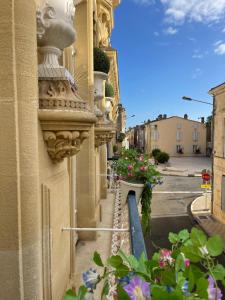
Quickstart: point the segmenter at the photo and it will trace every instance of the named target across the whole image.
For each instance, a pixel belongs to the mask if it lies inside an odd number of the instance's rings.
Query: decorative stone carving
[[[109,11],[103,10],[102,9],[98,15],[97,30],[98,34],[98,38],[99,46],[104,47],[108,47],[110,43],[111,28],[110,23],[110,16],[108,12]]]
[[[84,140],[88,138],[89,134],[88,131],[45,131],[44,134],[44,139],[47,145],[47,150],[53,162],[56,163],[63,161],[64,158],[69,157],[78,153]]]
[[[65,109],[80,110],[84,111],[89,109],[87,103],[81,99],[77,92],[74,88],[70,83],[69,81],[64,80],[57,80],[53,81],[47,80],[39,80],[39,108],[42,109]]]
[[[101,131],[95,130],[95,147],[98,147],[107,143],[111,141],[111,140],[114,136],[115,132]]]
[[[75,8],[72,0],[42,0],[41,6],[37,10],[36,18],[37,22],[37,28],[38,46],[50,46],[55,47],[59,49],[63,49],[71,45],[75,40],[75,31],[73,27],[73,22],[75,14]]]
[[[75,8],[72,0],[42,0],[41,5],[37,12],[37,39],[40,53],[43,61],[38,65],[39,89],[39,119],[42,127],[44,140],[47,146],[48,153],[54,163],[62,162],[64,158],[77,154],[80,151],[83,141],[88,138],[90,128],[96,121],[96,116],[90,111],[87,103],[79,96],[75,82],[73,77],[65,67],[59,64],[59,59],[63,49],[70,46],[75,40],[74,20]]]

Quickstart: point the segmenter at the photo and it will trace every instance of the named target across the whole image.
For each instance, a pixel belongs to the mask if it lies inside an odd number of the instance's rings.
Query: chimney
[[[186,114],[184,114],[184,119],[188,119],[188,115]]]
[[[205,123],[205,118],[203,117],[201,117],[201,123],[205,124],[203,123]]]
[[[163,117],[161,113],[159,116],[158,114],[158,118],[160,121]]]

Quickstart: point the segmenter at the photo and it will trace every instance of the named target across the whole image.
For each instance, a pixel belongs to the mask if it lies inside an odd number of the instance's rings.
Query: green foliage
[[[127,285],[134,278],[138,277],[144,282],[150,284],[151,300],[206,300],[209,298],[208,289],[210,289],[209,282],[209,275],[214,282],[214,291],[218,286],[218,282],[225,283],[225,268],[216,261],[215,257],[222,253],[221,238],[217,236],[207,238],[205,234],[199,229],[193,228],[190,234],[187,230],[183,230],[178,233],[169,233],[169,239],[172,244],[170,250],[162,249],[154,253],[149,261],[143,253],[139,259],[132,255],[128,255],[121,251],[117,255],[113,255],[108,258],[104,265],[99,254],[95,251],[93,260],[98,266],[102,266],[103,274],[99,275],[100,281],[103,281],[102,295],[101,300],[108,294],[109,288],[109,276],[115,276],[117,285],[116,290],[116,299],[121,300],[131,299],[124,289],[124,285]],[[68,290],[63,300],[84,300],[88,289],[81,285],[77,295],[72,290]],[[186,263],[189,258],[191,260],[190,265]]]
[[[104,51],[99,48],[95,47],[94,50],[94,71],[97,71],[102,72],[108,74],[108,73],[110,69],[110,61],[108,57]]]
[[[161,154],[161,150],[157,148],[152,150],[152,156],[155,158],[160,152]]]
[[[114,96],[114,90],[113,86],[109,83],[106,82],[105,85],[105,97],[109,97],[113,98]]]
[[[164,163],[168,162],[169,158],[170,158],[168,153],[164,152],[160,152],[155,156],[157,157],[155,157],[158,162],[160,163]]]

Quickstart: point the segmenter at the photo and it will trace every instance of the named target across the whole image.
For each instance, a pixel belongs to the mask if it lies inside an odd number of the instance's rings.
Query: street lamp
[[[135,114],[132,115],[126,118],[126,120],[130,118],[132,118],[136,116]]]
[[[186,101],[193,101],[202,103],[207,104],[213,106],[213,104],[212,103],[200,100],[197,100],[190,97],[184,96],[181,98]]]

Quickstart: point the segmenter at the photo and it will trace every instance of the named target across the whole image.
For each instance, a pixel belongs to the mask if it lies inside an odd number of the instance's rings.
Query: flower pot
[[[137,204],[139,203],[141,196],[142,193],[144,188],[144,184],[131,183],[126,181],[121,180],[119,181],[120,185],[121,196],[122,206],[124,206],[126,204],[127,200],[127,196],[129,192],[130,191],[134,191],[136,195],[136,198]]]
[[[108,76],[107,74],[102,72],[94,71],[94,96],[95,100],[100,100],[104,97],[105,91],[104,85],[104,81],[107,80]]]

